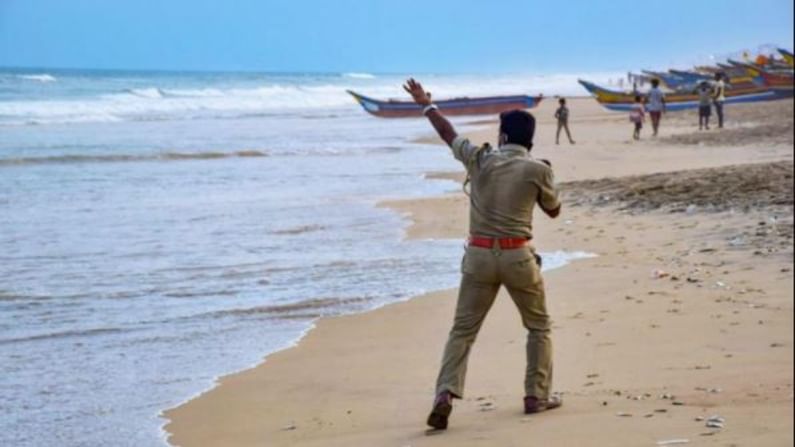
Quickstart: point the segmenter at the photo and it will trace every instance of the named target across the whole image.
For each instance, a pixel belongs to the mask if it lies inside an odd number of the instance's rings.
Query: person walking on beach
[[[647,95],[647,110],[651,118],[653,132],[653,136],[658,136],[659,128],[662,114],[666,112],[666,107],[665,96],[659,86],[661,82],[656,78],[651,81],[652,86]]]
[[[635,101],[630,111],[630,122],[634,123],[634,127],[633,138],[636,141],[640,139],[640,134],[643,124],[645,120],[646,110],[643,104],[643,98],[639,95],[635,95]]]
[[[725,93],[726,85],[724,81],[725,74],[721,73],[716,73],[715,78],[716,82],[713,96],[713,100],[716,112],[718,119],[718,128],[722,129],[724,124],[724,117],[723,108],[725,100]]]
[[[699,130],[705,129],[709,131],[709,121],[711,114],[711,105],[713,98],[713,93],[712,89],[707,81],[702,81],[697,92],[699,97]]]
[[[574,145],[575,141],[572,139],[568,124],[569,114],[569,110],[566,104],[565,98],[559,98],[559,107],[556,111],[554,116],[557,120],[556,145],[559,145],[559,141],[561,130],[565,129],[570,144]]]
[[[524,326],[527,330],[524,412],[530,414],[561,407],[562,402],[558,396],[551,394],[552,368],[552,352],[550,334],[550,319],[547,313],[544,285],[540,269],[540,260],[531,244],[533,211],[537,207],[553,218],[559,215],[561,208],[550,163],[536,160],[530,156],[535,128],[535,119],[530,113],[520,110],[505,112],[500,115],[499,147],[495,149],[487,144],[479,146],[458,135],[452,125],[431,102],[421,84],[410,78],[403,87],[420,107],[441,138],[451,149],[453,154],[466,168],[470,185],[470,199],[469,238],[461,268],[462,274],[454,320],[444,352],[441,367],[436,384],[436,397],[426,423],[435,429],[446,429],[454,398],[463,398],[468,357],[479,330],[501,286],[505,286],[518,309]]]

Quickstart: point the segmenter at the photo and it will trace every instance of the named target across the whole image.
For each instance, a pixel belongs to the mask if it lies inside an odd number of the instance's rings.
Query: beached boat
[[[765,71],[769,73],[787,75],[792,73],[794,67],[791,67],[783,61],[779,60],[770,60],[768,64],[764,65],[760,65],[755,63],[737,61],[730,59],[728,61],[731,65],[741,67]]]
[[[635,93],[610,90],[584,80],[579,80],[580,84],[603,106],[609,110],[618,111],[630,111],[634,104]],[[746,102],[755,102],[776,99],[775,93],[767,87],[754,84],[752,87],[736,88],[732,87],[726,90],[726,104]],[[700,105],[697,93],[693,92],[679,92],[666,94],[666,105],[668,110],[672,111],[696,108]]]
[[[795,90],[795,77],[792,70],[784,71],[771,71],[762,69],[755,65],[747,64],[743,64],[732,60],[732,63],[742,66],[750,73],[761,78],[769,89],[774,92],[775,96],[780,99],[785,98],[793,98]]]
[[[717,65],[720,69],[722,73],[730,79],[734,79],[746,77],[750,76],[745,68],[738,66],[730,64],[718,63]]]
[[[653,71],[649,70],[641,70],[645,75],[650,77],[651,79],[655,79],[659,80],[663,87],[667,88],[671,90],[675,90],[682,87],[686,84],[686,80],[679,77],[671,73]]]
[[[673,75],[683,79],[690,84],[694,84],[703,81],[710,81],[714,77],[707,74],[691,71],[670,69],[669,72]]]
[[[676,70],[672,69],[667,72],[660,72],[644,70],[645,73],[654,77],[660,81],[663,87],[673,91],[681,91],[688,92],[696,88],[700,82],[713,80],[715,73],[721,73],[725,74],[730,85],[740,88],[749,88],[755,85],[759,86],[763,85],[762,79],[754,79],[755,75],[749,74],[745,67],[741,67],[734,65],[726,65],[725,68],[718,67],[711,69],[712,73],[706,72]],[[702,70],[707,67],[700,67]]]
[[[716,66],[696,66],[695,65],[694,70],[702,74],[713,76],[718,73],[722,73],[722,69]]]
[[[709,76],[701,73],[671,69],[666,72],[661,72],[645,70],[643,72],[658,79],[663,86],[671,90],[691,89],[699,82],[709,79]]]
[[[792,52],[789,51],[784,49],[778,49],[779,52],[782,56],[787,64],[791,67],[795,66],[795,57]]]
[[[535,108],[540,102],[543,96],[514,95],[513,96],[465,97],[434,101],[442,113],[449,116],[462,115],[492,115],[511,110]],[[383,100],[376,100],[349,90],[347,92],[369,113],[375,116],[386,118],[417,117],[422,116],[422,107],[411,101]]]

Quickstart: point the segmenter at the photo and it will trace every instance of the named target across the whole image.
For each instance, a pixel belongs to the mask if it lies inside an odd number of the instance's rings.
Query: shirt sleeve
[[[559,197],[559,193],[555,185],[554,176],[552,169],[545,169],[539,179],[536,183],[539,189],[538,203],[545,211],[553,211],[558,209],[561,205]]]
[[[466,138],[461,136],[457,136],[450,145],[450,147],[455,158],[463,163],[467,167],[469,166],[471,159],[478,151],[480,147],[473,144]]]

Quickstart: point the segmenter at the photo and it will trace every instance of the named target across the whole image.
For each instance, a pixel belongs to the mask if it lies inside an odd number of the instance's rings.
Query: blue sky
[[[0,0],[0,66],[193,70],[242,70],[335,72],[340,71],[443,73],[520,72],[542,73],[620,70],[669,65],[697,57],[770,43],[793,47],[793,0],[669,0],[664,2],[632,0],[337,0]]]

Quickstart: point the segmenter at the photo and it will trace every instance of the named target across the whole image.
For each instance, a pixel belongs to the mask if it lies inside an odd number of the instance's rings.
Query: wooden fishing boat
[[[717,65],[721,70],[721,72],[729,78],[739,78],[748,77],[749,75],[745,68],[730,64],[718,63]]]
[[[645,73],[656,76],[661,82],[662,86],[674,92],[680,92],[689,93],[696,89],[699,83],[704,81],[711,82],[714,78],[715,73],[721,73],[725,75],[729,85],[736,90],[754,89],[765,86],[765,82],[758,73],[754,74],[750,73],[747,68],[735,65],[727,65],[725,69],[720,67],[715,68],[713,75],[703,72],[676,70],[671,70],[667,73],[648,71],[644,71]],[[709,67],[698,67],[702,70]]]
[[[783,57],[786,63],[791,67],[795,66],[795,57],[792,52],[789,51],[784,49],[778,49],[779,52]]]
[[[684,79],[671,73],[653,71],[649,70],[641,70],[645,75],[650,77],[651,79],[655,79],[659,80],[663,87],[673,90],[679,89],[688,82]]]
[[[731,65],[746,68],[746,69],[761,70],[765,71],[769,73],[786,75],[792,73],[794,67],[791,67],[784,62],[779,60],[773,61],[772,59],[767,65],[761,65],[749,62],[742,62],[730,59],[728,61]]]
[[[673,90],[692,89],[694,85],[695,85],[702,81],[710,79],[709,75],[690,71],[676,70],[672,69],[667,72],[663,72],[644,70],[643,72],[659,80],[663,87]]]
[[[449,116],[464,115],[491,115],[513,110],[534,108],[541,102],[542,96],[513,95],[515,96],[465,97],[434,101],[442,113]],[[387,118],[418,117],[422,116],[422,107],[411,101],[385,100],[376,100],[349,90],[347,92],[363,107],[366,112],[378,117]]]
[[[669,72],[673,75],[683,79],[690,84],[694,84],[698,83],[702,81],[708,81],[714,78],[708,74],[700,73],[694,71],[690,71],[670,69]]]
[[[721,72],[721,68],[714,66],[702,65],[700,66],[695,66],[694,69],[697,72],[704,74],[715,75],[713,74]]]
[[[792,70],[784,71],[771,71],[763,69],[755,65],[745,64],[735,61],[731,61],[734,65],[742,66],[752,75],[760,77],[768,88],[773,91],[776,97],[780,99],[787,98],[792,98],[795,94],[795,76]]]
[[[609,110],[618,111],[630,111],[634,104],[636,94],[631,92],[624,92],[607,89],[585,80],[579,80],[580,84],[603,106]],[[752,86],[739,88],[733,87],[728,88],[725,93],[726,104],[748,102],[755,102],[776,99],[775,93],[767,87],[754,84]],[[666,104],[667,110],[672,111],[696,108],[699,106],[699,98],[695,91],[690,92],[678,92],[666,94]],[[646,93],[638,93],[644,97]]]

